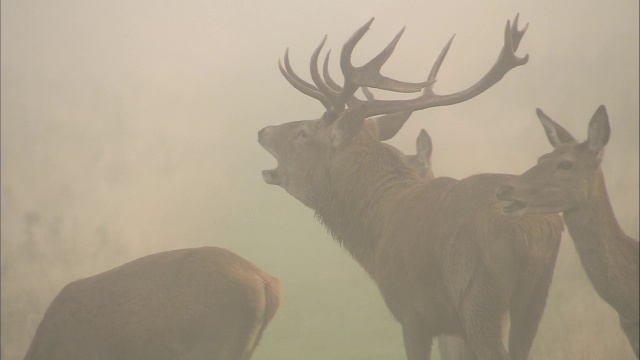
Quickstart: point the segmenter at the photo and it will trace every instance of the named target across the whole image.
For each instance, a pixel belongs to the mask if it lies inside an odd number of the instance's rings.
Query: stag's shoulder
[[[443,177],[437,177],[429,181],[428,182],[429,185],[435,187],[444,187],[449,186],[458,182],[460,180],[458,180],[454,178],[442,176]]]
[[[459,181],[464,185],[468,184],[483,185],[492,186],[496,184],[500,185],[507,181],[511,180],[515,175],[495,173],[482,173],[478,174],[474,174]]]
[[[514,176],[503,174],[485,174],[476,174],[451,183],[449,192],[457,198],[465,198],[483,204],[492,203],[496,201],[495,192],[498,187],[511,179]]]

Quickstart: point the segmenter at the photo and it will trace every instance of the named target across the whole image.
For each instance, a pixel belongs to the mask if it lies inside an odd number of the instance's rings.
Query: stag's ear
[[[541,109],[537,108],[536,113],[539,119],[543,126],[548,139],[552,146],[555,148],[564,143],[575,142],[574,137],[565,129],[545,114]]]
[[[365,116],[361,108],[348,110],[334,122],[330,140],[333,148],[340,148],[349,145],[353,139],[361,130],[365,120]]]
[[[610,133],[610,127],[605,105],[600,105],[592,117],[589,124],[588,131],[588,137],[587,141],[588,147],[592,153],[599,154],[600,152],[609,141]]]
[[[374,118],[373,120],[377,126],[380,140],[383,141],[390,139],[397,134],[397,133],[412,114],[412,111],[404,111],[400,112],[384,115]]]
[[[426,131],[422,129],[419,134],[416,141],[416,151],[417,149],[416,157],[419,163],[428,166],[432,152],[432,142],[430,137]]]

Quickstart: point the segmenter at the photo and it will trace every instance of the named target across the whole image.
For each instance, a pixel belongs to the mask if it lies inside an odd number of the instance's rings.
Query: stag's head
[[[610,127],[605,106],[600,106],[596,111],[590,121],[588,128],[588,137],[586,141],[578,143],[570,133],[540,110],[537,108],[537,114],[549,141],[554,148],[553,151],[540,157],[537,164],[527,171],[506,184],[499,187],[496,193],[498,199],[510,202],[503,209],[503,213],[515,216],[531,214],[565,212],[586,203],[593,195],[600,196],[604,194],[593,194],[597,181],[602,181],[602,175],[600,167],[604,148],[610,137]]]
[[[340,65],[344,80],[341,86],[330,77],[328,69],[330,51],[326,53],[321,71],[318,62],[326,37],[322,41],[311,57],[311,72],[312,84],[297,76],[291,67],[287,49],[283,62],[279,63],[280,71],[290,84],[301,92],[320,101],[326,109],[320,118],[316,119],[291,122],[262,129],[259,133],[259,143],[276,158],[278,165],[275,169],[262,171],[266,183],[280,186],[306,205],[313,208],[317,189],[320,184],[326,184],[327,178],[333,169],[339,168],[348,172],[356,153],[360,153],[360,161],[372,164],[382,160],[375,156],[363,155],[358,149],[370,149],[372,144],[394,137],[413,111],[463,102],[480,94],[499,81],[510,70],[527,62],[529,56],[519,57],[514,54],[527,28],[518,31],[517,15],[512,26],[508,20],[504,35],[504,45],[495,64],[481,80],[467,89],[451,94],[441,95],[434,93],[433,89],[439,69],[454,38],[448,42],[433,65],[426,81],[416,83],[399,81],[382,75],[380,70],[391,55],[404,30],[403,28],[380,53],[364,65],[356,67],[351,63],[351,55],[356,45],[370,27],[373,18],[356,31],[343,46],[340,56]],[[365,91],[367,87],[402,93],[421,93],[418,97],[404,100],[378,100]],[[365,99],[358,98],[355,94],[361,87],[365,93]],[[383,152],[387,158],[394,152]]]

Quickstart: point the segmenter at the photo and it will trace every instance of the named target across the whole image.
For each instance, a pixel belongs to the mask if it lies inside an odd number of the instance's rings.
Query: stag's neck
[[[327,184],[317,198],[315,209],[317,218],[326,226],[333,236],[363,267],[366,271],[371,272],[385,224],[389,222],[390,217],[402,212],[398,211],[408,193],[421,184],[417,176],[383,147],[367,148],[361,149],[360,153],[349,154],[351,158],[342,159],[340,164],[329,171]]]
[[[599,172],[590,197],[585,203],[578,207],[564,212],[563,217],[586,272],[598,293],[619,312],[631,312],[631,316],[638,316],[638,266],[639,253],[638,242],[626,235],[619,225],[610,203],[606,189],[603,174]]]

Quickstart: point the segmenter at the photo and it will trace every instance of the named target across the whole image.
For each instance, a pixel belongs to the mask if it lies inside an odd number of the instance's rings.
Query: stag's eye
[[[573,162],[569,160],[564,160],[558,164],[558,168],[564,170],[570,170],[573,166]]]

